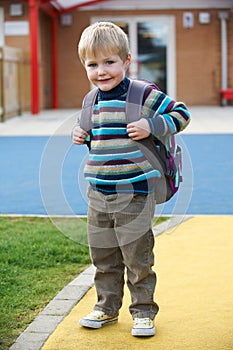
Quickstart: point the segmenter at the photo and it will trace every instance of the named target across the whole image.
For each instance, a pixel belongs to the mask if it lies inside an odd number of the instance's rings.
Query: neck
[[[103,91],[99,89],[98,94],[99,100],[110,100],[117,97],[122,95],[127,92],[129,84],[129,79],[126,77],[120,82],[121,83],[112,89],[108,91]]]

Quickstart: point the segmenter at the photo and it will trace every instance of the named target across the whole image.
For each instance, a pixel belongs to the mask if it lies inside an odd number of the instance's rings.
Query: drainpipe
[[[3,47],[4,45],[4,10],[1,6],[0,8],[0,47]]]
[[[0,9],[0,121],[1,123],[4,119],[3,97],[4,90],[3,85],[3,56],[4,38],[4,10],[1,6]]]
[[[229,17],[229,13],[225,11],[221,11],[217,14],[221,22],[221,89],[226,89],[228,86],[228,60],[227,53],[228,55],[227,38],[227,21]],[[222,101],[222,105],[226,105],[227,101],[223,99]]]
[[[31,110],[32,114],[38,114],[39,112],[39,77],[38,54],[38,41],[39,29],[38,31],[39,25],[39,17],[38,19],[39,13],[38,15],[39,9],[39,5],[37,0],[29,0],[30,22],[30,36],[31,58]]]
[[[58,20],[57,16],[53,16],[55,17],[52,17],[52,104],[53,109],[57,109],[58,107],[58,62],[57,51],[58,53],[57,45],[58,47],[57,40],[58,24]]]

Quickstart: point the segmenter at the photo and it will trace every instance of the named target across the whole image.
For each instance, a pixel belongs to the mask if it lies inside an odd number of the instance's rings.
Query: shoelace
[[[151,321],[150,320],[149,318],[135,318],[134,320],[134,324],[136,325],[140,324],[147,325],[149,326]]]
[[[100,318],[104,315],[104,312],[102,311],[96,310],[92,312],[91,311],[90,316],[93,316],[99,319]]]

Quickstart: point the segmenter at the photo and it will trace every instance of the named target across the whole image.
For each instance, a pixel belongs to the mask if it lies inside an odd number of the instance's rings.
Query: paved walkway
[[[110,350],[127,350],[131,348],[135,350],[145,349],[182,350],[229,350],[233,348],[233,327],[232,298],[233,283],[232,274],[233,264],[232,255],[233,243],[229,229],[233,224],[233,217],[195,217],[182,224],[175,230],[164,234],[157,238],[156,253],[156,270],[158,277],[158,283],[156,296],[160,309],[156,322],[157,330],[157,335],[149,339],[136,339],[131,336],[132,321],[128,311],[130,300],[129,294],[126,289],[124,303],[121,311],[118,324],[110,326],[94,332],[77,326],[77,320],[88,312],[95,301],[95,291],[93,287],[61,324],[43,347],[42,350],[75,350],[79,348],[83,350],[90,349],[100,350],[106,348]]]
[[[132,321],[128,311],[130,301],[129,292],[126,288],[123,306],[121,310],[118,324],[112,325],[97,331],[92,331],[79,327],[78,319],[90,311],[95,301],[95,291],[93,285],[94,268],[92,266],[63,289],[47,306],[20,336],[10,350],[54,350],[93,349],[98,350],[104,348],[119,350],[129,349],[198,350],[233,350],[233,336],[232,291],[233,285],[232,272],[233,264],[232,259],[233,241],[232,237],[233,215],[224,216],[202,216],[186,217],[184,222],[176,226],[177,221],[176,217],[156,229],[157,243],[155,248],[156,260],[155,269],[158,276],[158,283],[156,293],[156,298],[160,306],[160,311],[156,320],[157,334],[154,338],[141,340],[130,336]],[[42,111],[38,117],[28,114],[10,119],[4,123],[0,123],[0,136],[15,136],[64,135],[69,134],[77,115],[77,110],[59,110],[57,111]],[[192,122],[184,133],[189,134],[226,134],[233,133],[233,107],[191,107]]]
[[[55,134],[60,135],[70,134],[70,132],[78,115],[79,111],[74,109],[66,109],[62,110],[47,110],[43,111],[38,115],[32,115],[29,113],[24,113],[23,116],[16,117],[6,120],[4,123],[0,123],[0,136],[24,136],[28,135],[32,136],[49,135]],[[218,106],[193,106],[189,108],[192,116],[190,124],[183,132],[185,134],[224,134],[233,133],[233,106],[220,107]]]

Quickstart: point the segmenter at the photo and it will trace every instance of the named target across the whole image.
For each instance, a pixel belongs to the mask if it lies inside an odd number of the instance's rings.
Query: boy
[[[188,124],[190,117],[185,105],[174,101],[163,93],[148,85],[143,97],[142,119],[126,125],[125,112],[126,96],[130,81],[126,76],[131,60],[127,35],[118,26],[108,22],[100,22],[87,27],[82,34],[78,47],[79,57],[85,68],[89,81],[98,88],[98,93],[92,116],[93,127],[90,133],[82,129],[77,124],[73,130],[73,143],[79,145],[85,144],[90,136],[90,147],[89,158],[84,171],[85,176],[90,185],[88,191],[89,204],[88,211],[88,237],[92,262],[96,266],[95,283],[97,295],[97,301],[93,311],[79,321],[80,325],[89,328],[100,328],[107,324],[117,322],[119,311],[122,304],[125,268],[127,273],[127,284],[131,294],[132,304],[128,307],[133,319],[132,336],[153,336],[155,332],[154,319],[159,309],[154,299],[154,294],[156,282],[156,275],[152,268],[154,261],[153,249],[154,245],[154,238],[151,223],[154,213],[154,188],[156,178],[160,177],[160,172],[152,167],[137,146],[137,141],[150,136],[158,137],[174,134],[184,129]]]

